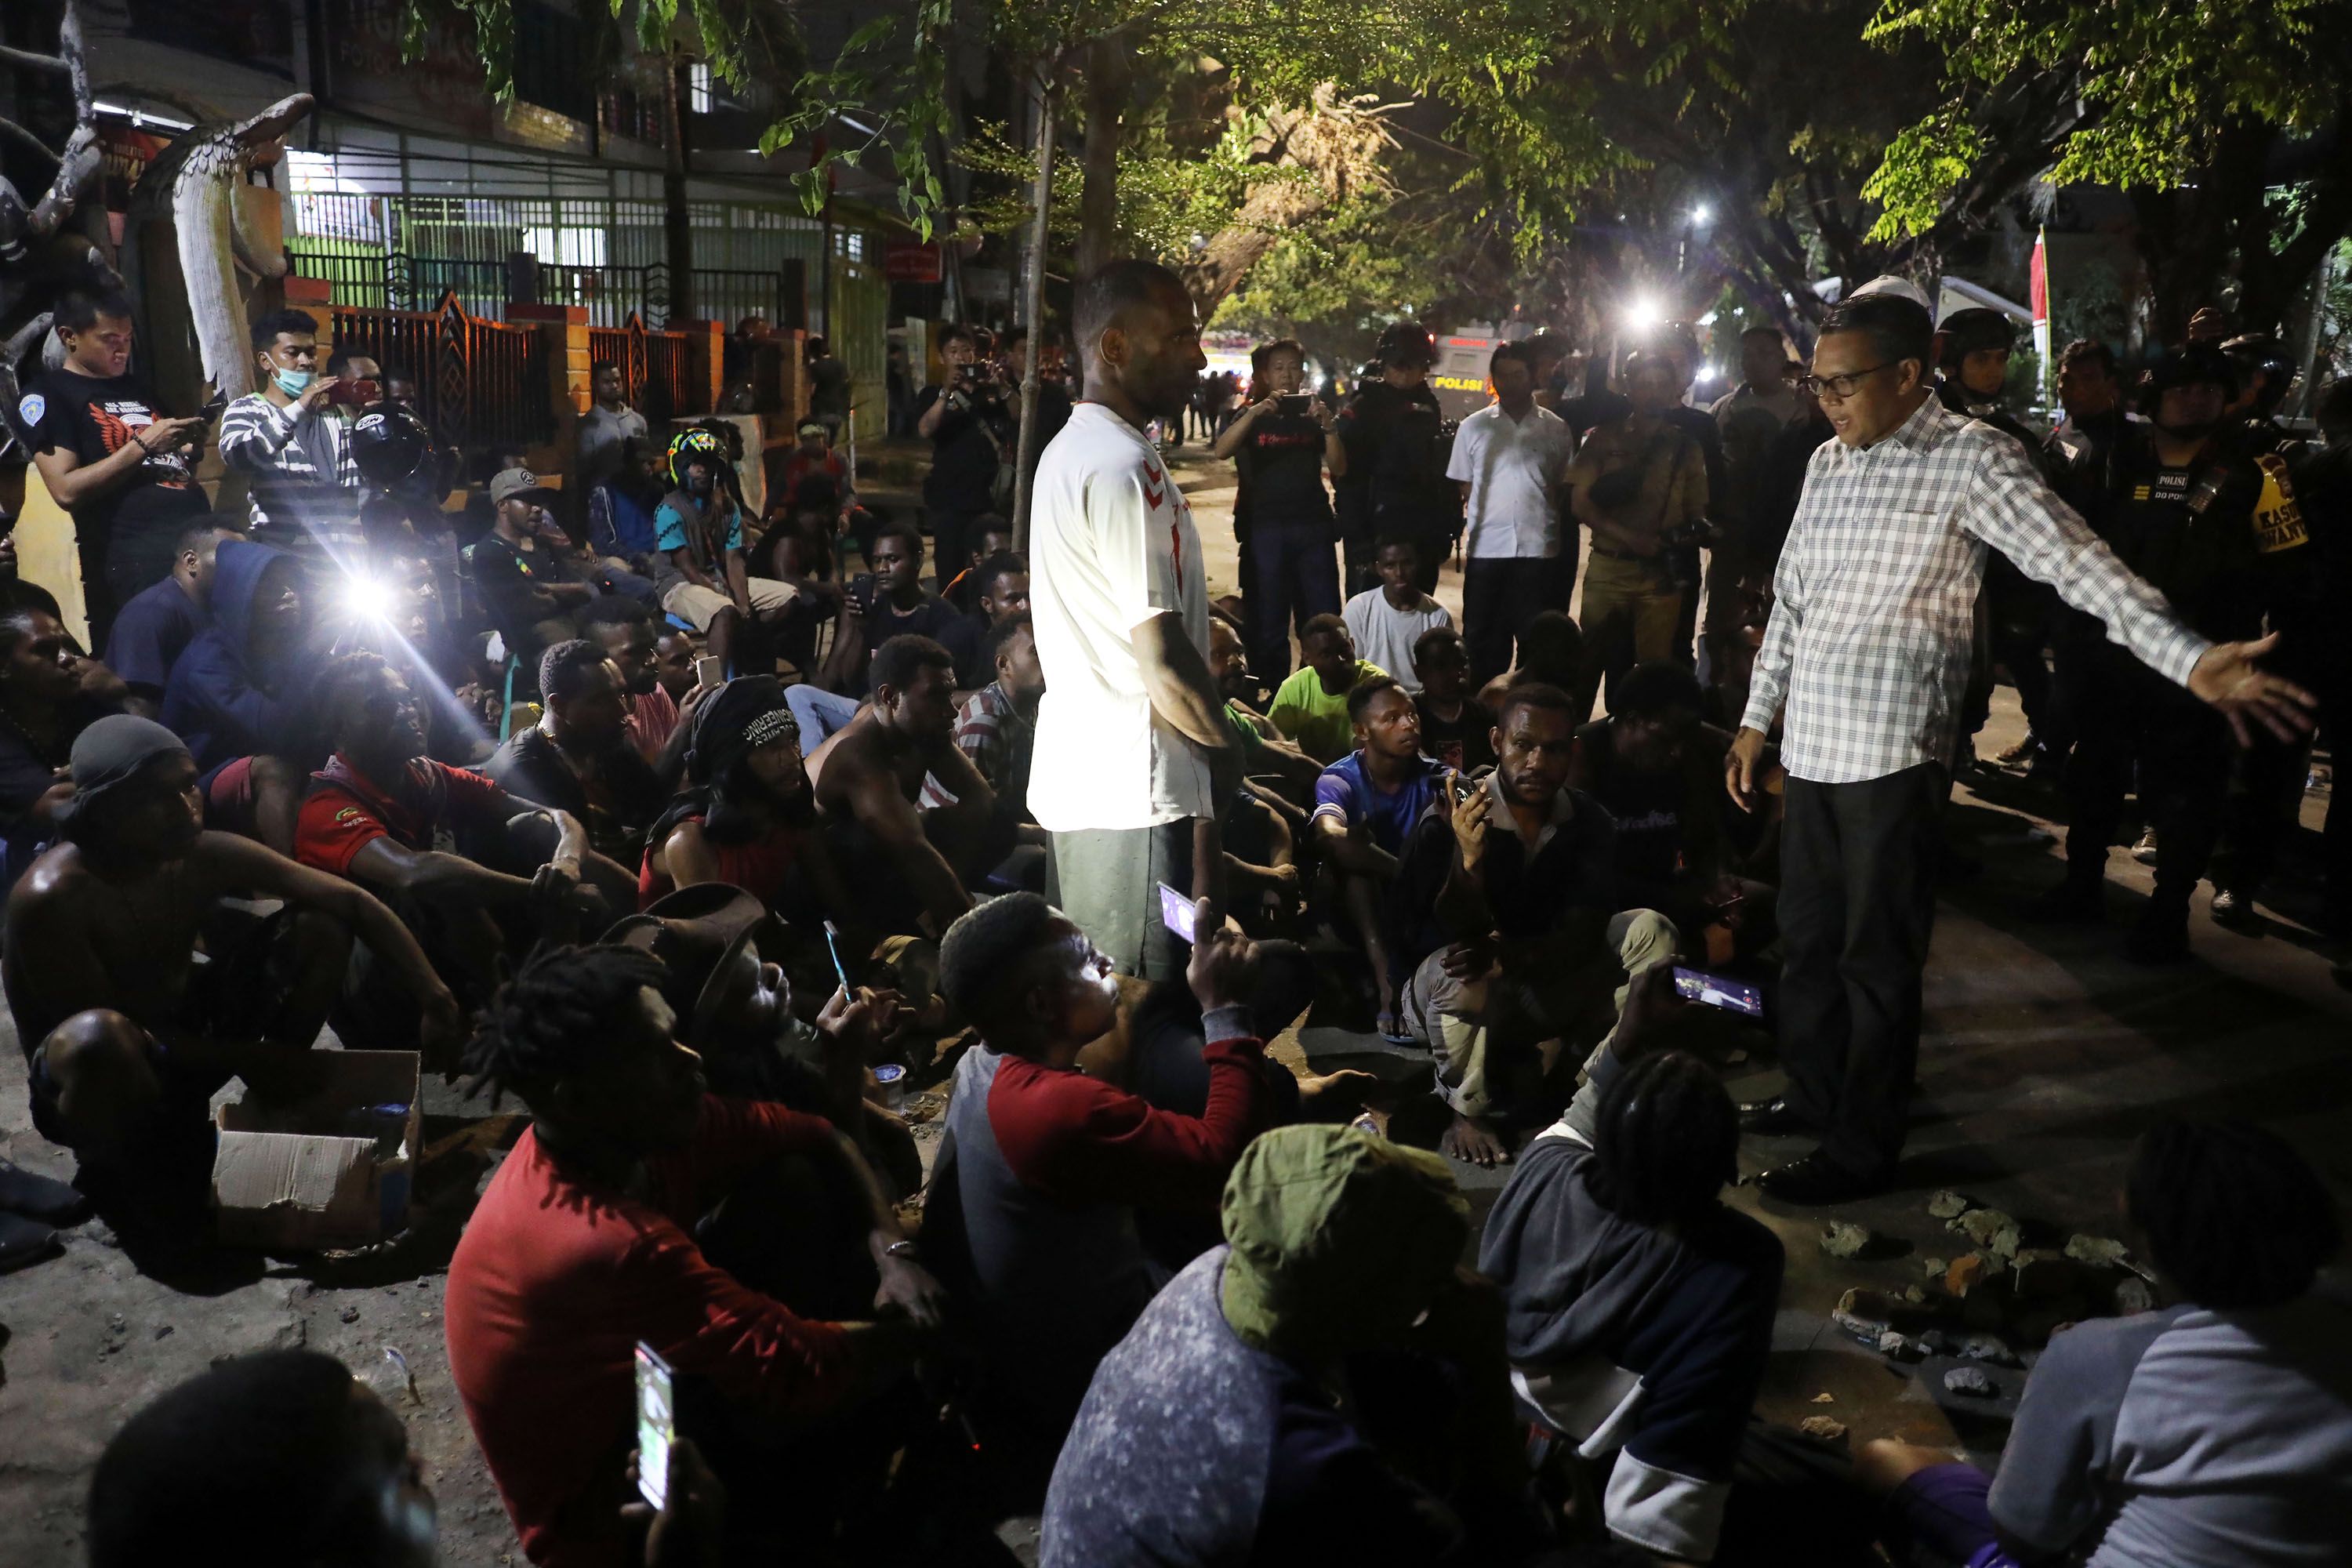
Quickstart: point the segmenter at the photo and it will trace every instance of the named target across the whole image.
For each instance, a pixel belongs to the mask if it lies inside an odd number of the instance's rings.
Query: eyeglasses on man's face
[[[1811,374],[1801,377],[1795,384],[1815,397],[1825,401],[1842,402],[1852,397],[1862,383],[1869,377],[1881,372],[1897,366],[1906,362],[1897,360],[1853,372],[1823,377]]]

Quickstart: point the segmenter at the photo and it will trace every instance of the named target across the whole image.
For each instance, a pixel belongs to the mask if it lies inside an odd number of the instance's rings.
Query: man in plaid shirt
[[[1767,1193],[1797,1203],[1830,1203],[1866,1194],[1889,1184],[1904,1142],[1921,1022],[1922,977],[1934,917],[1936,868],[1969,666],[1976,605],[1991,548],[2108,627],[2109,637],[2226,715],[2242,742],[2255,722],[2284,737],[2309,726],[2310,695],[2254,668],[2277,639],[2213,645],[2191,630],[2042,483],[2026,451],[2012,437],[1944,407],[1928,381],[1933,323],[1924,306],[1899,294],[1869,292],[1839,303],[1825,316],[1808,386],[1820,399],[1836,437],[1815,452],[1775,581],[1776,604],[1758,658],[1743,723],[1727,759],[1727,788],[1743,809],[1753,809],[1768,731],[1786,704],[1780,753],[1787,773],[1780,917],[1784,950],[1780,1035],[1790,1083],[1781,1098],[1742,1108],[1749,1131],[1819,1133],[1818,1150],[1760,1178]]]

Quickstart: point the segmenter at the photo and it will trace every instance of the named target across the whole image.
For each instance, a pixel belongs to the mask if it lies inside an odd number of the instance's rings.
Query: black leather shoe
[[[1885,1190],[1886,1183],[1857,1176],[1817,1151],[1801,1159],[1764,1173],[1756,1179],[1764,1194],[1785,1202],[1802,1205],[1830,1205],[1867,1197]]]
[[[1738,1107],[1738,1121],[1742,1132],[1769,1136],[1778,1136],[1816,1131],[1812,1123],[1795,1110],[1783,1096],[1764,1100],[1742,1103]]]

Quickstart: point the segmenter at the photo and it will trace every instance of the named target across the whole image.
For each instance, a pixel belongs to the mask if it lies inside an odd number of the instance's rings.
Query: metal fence
[[[384,366],[405,368],[416,376],[421,413],[442,437],[467,448],[475,465],[492,444],[542,445],[554,439],[556,427],[545,339],[533,328],[485,320],[474,314],[454,290],[446,290],[430,311],[397,310],[334,304],[332,313],[335,342],[364,351]]]
[[[652,428],[662,431],[675,417],[701,413],[708,395],[698,396],[689,389],[689,354],[685,336],[649,329],[634,315],[623,327],[591,329],[590,350],[592,361],[614,363],[621,370],[625,397],[645,416]]]
[[[500,320],[519,281],[504,261],[468,258],[417,257],[400,251],[373,250],[350,242],[291,237],[287,246],[295,274],[328,282],[336,306],[408,311],[430,311],[445,293],[455,293],[476,319]],[[541,262],[515,271],[536,274],[536,303],[585,308],[592,326],[618,330],[634,316],[659,331],[670,316],[669,268],[664,265],[581,265]],[[780,330],[806,326],[807,309],[801,287],[804,269],[796,260],[779,270],[696,268],[693,304],[697,316],[732,327],[746,317],[760,316]]]

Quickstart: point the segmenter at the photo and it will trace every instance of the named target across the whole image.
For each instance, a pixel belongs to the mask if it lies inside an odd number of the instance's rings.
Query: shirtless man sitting
[[[459,1037],[459,1007],[413,938],[384,905],[355,885],[290,861],[252,840],[203,827],[197,766],[182,741],[157,722],[119,714],[97,721],[75,742],[69,764],[76,795],[56,813],[61,840],[35,860],[9,901],[0,978],[29,1065],[34,1125],[46,1136],[78,1152],[84,1191],[131,1198],[121,1209],[158,1219],[154,1199],[181,1217],[200,1202],[212,1161],[208,1099],[233,1075],[258,1094],[299,1095],[316,1071],[307,1056],[340,990],[354,934],[395,970],[420,1004],[427,1047]],[[223,900],[242,895],[282,900],[287,908],[240,931]],[[200,937],[208,961],[193,961]]]
[[[946,647],[928,637],[905,634],[885,642],[873,657],[873,696],[854,719],[809,755],[808,770],[821,813],[834,825],[848,884],[885,896],[885,889],[902,889],[915,900],[909,909],[877,910],[877,922],[887,930],[918,917],[929,935],[940,934],[972,904],[959,867],[985,870],[1002,860],[1011,843],[992,844],[995,793],[954,740],[954,658]],[[916,808],[928,773],[955,803],[927,813]]]

